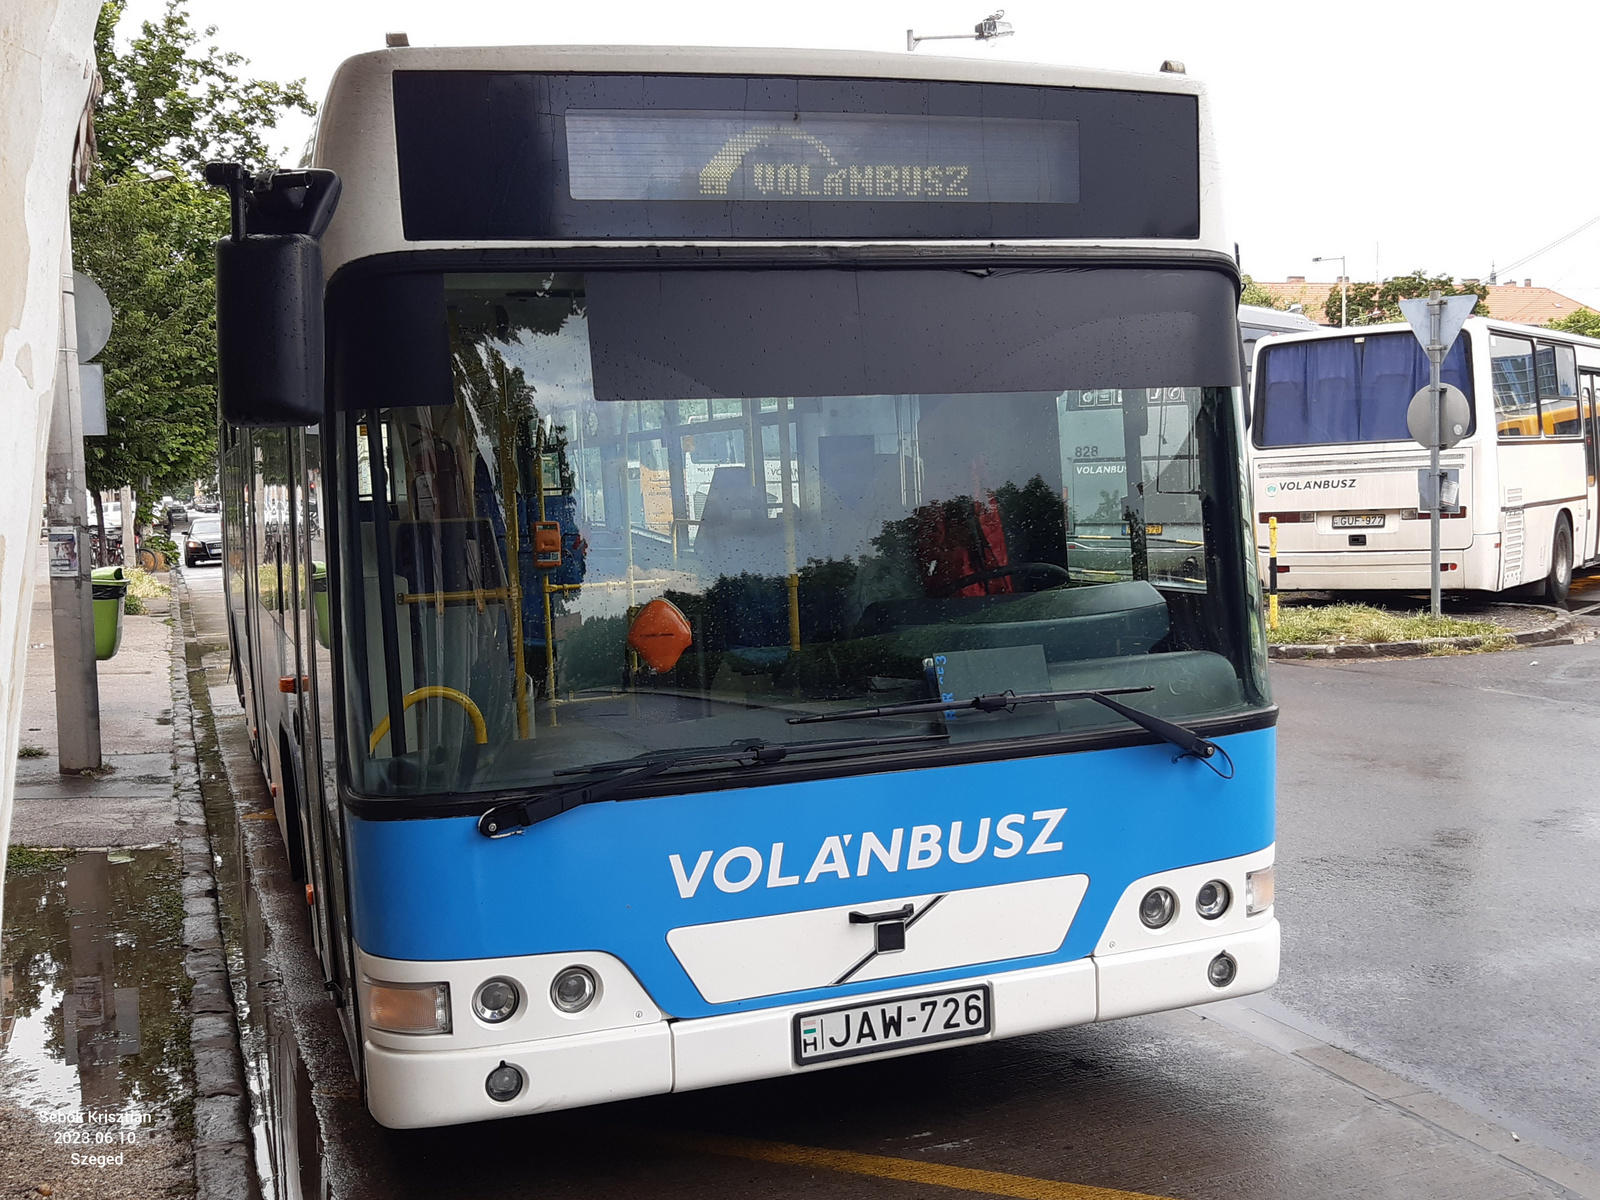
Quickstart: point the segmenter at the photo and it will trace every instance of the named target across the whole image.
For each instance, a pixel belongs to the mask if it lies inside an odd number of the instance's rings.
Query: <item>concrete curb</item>
[[[1468,650],[1482,647],[1484,639],[1480,636],[1427,639],[1378,643],[1268,644],[1268,656],[1272,659],[1347,659],[1419,656],[1444,648]],[[1518,605],[1526,608],[1549,612],[1556,617],[1546,628],[1519,632],[1511,635],[1511,645],[1522,646],[1571,642],[1579,624],[1572,615],[1562,610],[1539,605]]]
[[[171,681],[176,805],[183,864],[183,939],[186,972],[192,981],[190,1044],[194,1060],[196,1090],[193,1151],[198,1200],[259,1200],[261,1195],[250,1132],[250,1112],[236,1011],[223,946],[212,848],[201,798],[195,717],[189,689],[186,636],[177,602],[173,604]],[[174,592],[184,584],[176,573],[170,577]]]

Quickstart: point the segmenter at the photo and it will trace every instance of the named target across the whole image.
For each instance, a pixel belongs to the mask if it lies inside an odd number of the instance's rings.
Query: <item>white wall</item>
[[[0,608],[0,868],[9,834],[28,635],[42,508],[45,451],[60,341],[60,279],[74,141],[94,70],[92,49],[98,0],[0,0],[0,331]]]

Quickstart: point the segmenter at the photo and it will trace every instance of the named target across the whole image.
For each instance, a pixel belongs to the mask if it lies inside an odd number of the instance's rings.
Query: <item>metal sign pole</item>
[[[1430,390],[1430,537],[1431,581],[1430,588],[1431,613],[1436,617],[1441,615],[1441,546],[1440,505],[1442,493],[1441,464],[1440,458],[1443,433],[1441,426],[1442,405],[1441,386],[1442,361],[1445,349],[1442,340],[1443,301],[1439,289],[1430,291],[1428,303],[1430,339],[1427,349],[1431,367]]]
[[[1441,610],[1441,535],[1440,518],[1445,480],[1441,465],[1441,449],[1459,443],[1471,422],[1470,406],[1461,390],[1441,382],[1443,361],[1479,300],[1475,292],[1445,297],[1435,288],[1427,298],[1399,300],[1400,309],[1430,361],[1430,384],[1416,392],[1407,408],[1407,428],[1415,440],[1429,449],[1429,468],[1417,470],[1419,492],[1418,511],[1427,506],[1430,519],[1431,568],[1430,593],[1431,612],[1437,617]],[[1451,498],[1452,510],[1457,511],[1455,497]]]

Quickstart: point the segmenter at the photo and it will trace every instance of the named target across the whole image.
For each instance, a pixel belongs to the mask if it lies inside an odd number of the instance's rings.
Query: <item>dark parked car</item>
[[[183,544],[185,566],[192,567],[202,562],[222,562],[221,519],[217,516],[200,515],[194,518]]]

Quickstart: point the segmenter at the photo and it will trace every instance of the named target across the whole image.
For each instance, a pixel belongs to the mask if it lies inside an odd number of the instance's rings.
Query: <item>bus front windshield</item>
[[[563,784],[584,767],[657,752],[734,743],[922,736],[933,749],[1131,729],[1101,705],[1068,701],[997,713],[929,714],[796,725],[794,717],[993,692],[1142,687],[1126,701],[1176,720],[1244,714],[1267,704],[1233,389],[1187,378],[1070,378],[1070,363],[1099,361],[1091,349],[1051,358],[1024,327],[1015,344],[968,346],[962,311],[940,300],[942,272],[926,271],[910,296],[929,325],[910,337],[920,349],[877,355],[865,286],[852,286],[848,323],[825,294],[802,303],[780,339],[757,302],[715,308],[692,295],[617,296],[621,285],[596,273],[444,276],[450,389],[408,406],[337,402],[345,728],[350,785],[368,796],[434,795]],[[893,768],[893,758],[866,749],[874,770]]]

